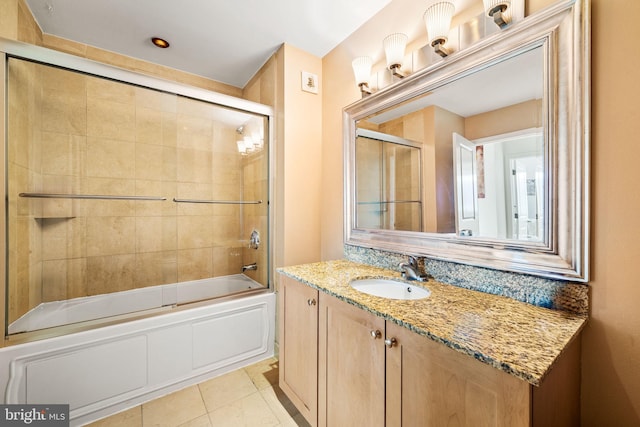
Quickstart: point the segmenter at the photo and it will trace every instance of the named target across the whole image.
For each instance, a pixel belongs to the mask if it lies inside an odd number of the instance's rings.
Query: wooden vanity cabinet
[[[386,427],[404,426],[484,426],[517,427],[530,425],[530,385],[524,381],[419,335],[388,321],[386,327],[387,338],[395,340],[394,345],[386,350]]]
[[[392,322],[386,322],[386,340],[394,340],[394,345],[386,350],[386,427],[429,426],[561,427],[580,427],[580,360],[581,344],[578,338],[567,347],[539,386],[534,386],[523,380],[417,334]]]
[[[325,294],[320,294],[319,326],[319,401],[318,426],[354,426],[383,427],[385,423],[385,356],[384,337],[385,320],[356,307]]]
[[[281,318],[280,365],[280,383],[282,388],[311,424],[326,427],[350,425],[399,427],[458,426],[513,427],[528,426],[541,427],[580,426],[579,398],[580,386],[580,341],[576,340],[565,351],[539,387],[534,387],[527,382],[359,308],[299,283],[297,287],[307,288],[310,292],[294,298],[302,290],[295,290],[296,280],[285,279],[280,301],[287,301],[295,307],[281,307],[285,317]],[[319,308],[316,312],[316,324],[304,307],[307,303],[305,298],[316,298]],[[317,385],[317,408],[312,402],[313,384]],[[312,341],[310,337],[317,338],[317,347]],[[312,353],[317,349],[317,359]]]
[[[529,426],[529,384],[517,378],[471,358],[395,324],[335,298],[321,294],[319,318],[319,403],[318,426],[360,425],[396,427],[419,426],[481,426],[510,427]]]
[[[318,380],[318,308],[319,291],[284,275],[280,275],[278,302],[279,328],[279,383],[280,387],[308,422],[313,426],[317,426]]]

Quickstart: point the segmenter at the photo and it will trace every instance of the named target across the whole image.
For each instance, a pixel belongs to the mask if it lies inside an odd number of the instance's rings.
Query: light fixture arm
[[[507,8],[507,6],[503,4],[499,4],[488,12],[488,15],[493,18],[494,22],[498,27],[502,29],[506,27],[508,23],[503,15]]]
[[[406,77],[406,74],[401,71],[401,64],[392,64],[389,68],[393,76],[400,78],[402,78]]]
[[[360,83],[359,82],[358,86],[360,89],[362,97],[364,97],[370,95],[372,92],[368,85],[368,83],[364,82]]]
[[[443,1],[432,4],[425,12],[423,16],[429,38],[431,41],[431,45],[437,54],[443,58],[449,55],[450,51],[443,46],[447,42],[452,18],[455,11],[455,5],[449,1]]]
[[[431,44],[431,45],[434,49],[435,53],[436,53],[442,57],[447,57],[450,53],[448,49],[443,46],[446,42],[446,40],[441,38],[434,40]]]

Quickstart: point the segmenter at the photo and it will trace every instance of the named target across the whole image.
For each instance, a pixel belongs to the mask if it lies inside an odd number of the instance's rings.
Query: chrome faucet
[[[403,262],[398,265],[400,269],[403,277],[407,280],[414,280],[423,282],[428,280],[428,275],[420,273],[420,271],[416,257],[410,256],[408,258],[408,262]]]
[[[257,270],[257,263],[251,263],[253,264],[243,265],[242,267],[242,271],[243,273],[248,270]]]

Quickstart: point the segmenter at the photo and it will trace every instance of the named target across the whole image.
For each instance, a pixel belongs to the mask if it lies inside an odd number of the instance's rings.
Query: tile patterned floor
[[[90,424],[91,427],[224,427],[228,426],[242,427],[310,426],[278,387],[278,363],[276,359],[271,358],[266,360],[179,391]]]

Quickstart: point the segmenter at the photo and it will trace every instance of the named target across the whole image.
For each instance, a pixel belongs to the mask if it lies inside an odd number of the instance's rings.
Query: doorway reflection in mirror
[[[542,129],[536,128],[522,131],[508,133],[470,141],[458,134],[454,134],[454,158],[456,162],[455,172],[457,209],[456,210],[456,223],[460,236],[487,237],[528,241],[542,241],[544,230],[544,191],[545,185],[544,162],[544,148]],[[480,181],[484,181],[484,185],[481,189]]]

